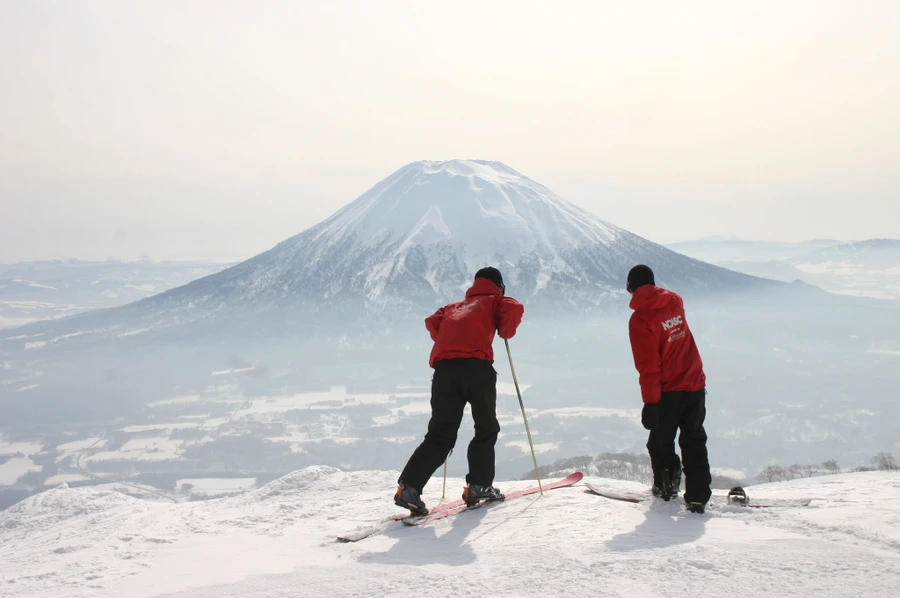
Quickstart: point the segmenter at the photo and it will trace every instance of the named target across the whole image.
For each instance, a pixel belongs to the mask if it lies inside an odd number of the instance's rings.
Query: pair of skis
[[[535,486],[523,490],[513,491],[505,494],[503,499],[482,501],[472,506],[467,505],[464,500],[460,499],[436,506],[425,515],[395,515],[372,526],[361,528],[336,537],[339,542],[355,542],[380,532],[393,522],[399,521],[408,526],[418,526],[498,502],[505,502],[520,497],[537,493],[541,491],[541,487]],[[583,473],[575,472],[565,478],[550,484],[543,485],[542,489],[545,491],[574,485],[583,478]]]

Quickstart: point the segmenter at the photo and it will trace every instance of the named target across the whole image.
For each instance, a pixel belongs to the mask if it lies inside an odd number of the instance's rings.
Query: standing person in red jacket
[[[675,437],[678,430],[685,481],[684,501],[691,512],[703,513],[711,494],[711,479],[707,448],[707,435],[704,428],[706,381],[701,358],[686,319],[682,298],[675,293],[655,286],[653,271],[645,265],[637,265],[628,273],[627,289],[632,295],[630,306],[634,311],[629,322],[629,334],[636,368],[638,372],[644,405],[641,418],[643,427],[650,431],[647,445],[654,477],[653,494],[667,501],[678,495],[681,482],[682,463],[675,451]]]
[[[500,428],[496,415],[496,386],[497,374],[493,367],[493,342],[495,331],[504,339],[513,338],[524,313],[523,304],[506,296],[501,273],[495,268],[489,267],[478,270],[464,300],[442,307],[424,321],[434,343],[429,364],[434,370],[431,395],[432,414],[424,440],[412,455],[400,476],[394,503],[415,513],[428,513],[421,496],[424,486],[448,456],[455,444],[466,404],[470,404],[476,434],[468,446],[468,473],[462,498],[471,505],[486,499],[500,499],[504,497],[493,485],[495,470],[495,445]]]

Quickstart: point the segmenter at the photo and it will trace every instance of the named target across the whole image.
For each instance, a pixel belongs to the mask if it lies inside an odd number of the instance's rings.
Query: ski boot
[[[689,512],[697,514],[703,514],[705,511],[705,503],[695,502],[686,502],[685,507]]]
[[[462,497],[467,506],[473,506],[482,501],[487,501],[502,500],[506,497],[497,489],[492,486],[481,486],[469,483],[464,489]]]
[[[661,484],[654,483],[652,490],[652,495],[665,501],[669,501],[678,495],[681,484],[681,470],[679,461],[674,469],[666,469],[660,472]]]
[[[665,501],[669,501],[673,496],[667,493],[667,492],[655,484],[654,484],[651,490],[654,497],[663,499]]]
[[[412,516],[419,516],[428,514],[428,510],[425,504],[420,497],[420,493],[414,488],[405,484],[400,483],[394,497],[394,501],[396,505],[410,510]]]
[[[736,486],[729,490],[727,497],[727,503],[730,505],[749,506],[749,498],[744,489],[740,486]]]

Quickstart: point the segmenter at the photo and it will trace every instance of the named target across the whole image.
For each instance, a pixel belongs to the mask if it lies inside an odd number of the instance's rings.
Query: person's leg
[[[475,434],[468,447],[468,457],[469,471],[465,481],[471,484],[488,487],[492,486],[495,474],[495,446],[500,428],[496,415],[496,386],[497,374],[490,363],[479,360],[473,360],[467,364],[468,397],[474,422]]]
[[[705,405],[705,389],[700,391],[684,393],[684,409],[681,416],[679,442],[681,450],[685,480],[685,488],[684,499],[686,503],[700,503],[705,504],[711,498],[711,478],[707,447],[707,436],[704,426],[706,412]]]
[[[399,478],[398,483],[411,486],[421,494],[424,487],[433,474],[444,462],[455,444],[459,427],[463,416],[466,400],[462,393],[459,378],[461,371],[451,360],[437,362],[432,380],[432,392],[431,401],[432,415],[428,425],[428,431],[423,441],[410,458]]]
[[[659,403],[659,421],[649,435],[647,446],[650,457],[654,481],[654,494],[668,500],[677,494],[681,476],[680,471],[681,465],[680,460],[675,451],[675,437],[677,433],[681,412],[681,392],[664,392]]]

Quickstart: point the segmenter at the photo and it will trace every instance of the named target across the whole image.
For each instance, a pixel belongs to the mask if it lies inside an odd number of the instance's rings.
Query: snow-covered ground
[[[256,478],[189,478],[177,480],[176,487],[177,492],[189,494],[193,496],[206,497],[210,497],[234,494],[240,493],[254,487],[256,483]]]
[[[0,486],[11,485],[22,476],[32,471],[41,471],[42,467],[34,463],[30,458],[24,457],[14,457],[0,464]]]
[[[0,595],[15,598],[30,596],[188,597],[407,596],[549,596],[575,594],[610,596],[732,595],[736,589],[747,596],[895,596],[900,578],[900,473],[863,473],[826,476],[747,488],[753,497],[813,497],[810,507],[756,510],[715,505],[703,516],[684,513],[674,504],[637,505],[607,500],[586,492],[583,484],[509,501],[412,529],[393,522],[381,533],[354,544],[337,543],[336,536],[399,512],[390,501],[397,472],[342,472],[325,466],[301,470],[242,495],[207,501],[176,504],[138,500],[112,491],[60,487],[32,497],[0,513]],[[426,489],[426,501],[433,506],[440,501],[441,484],[438,477]],[[455,499],[463,481],[451,478],[447,486]],[[530,482],[497,483],[508,490],[530,486]]]

